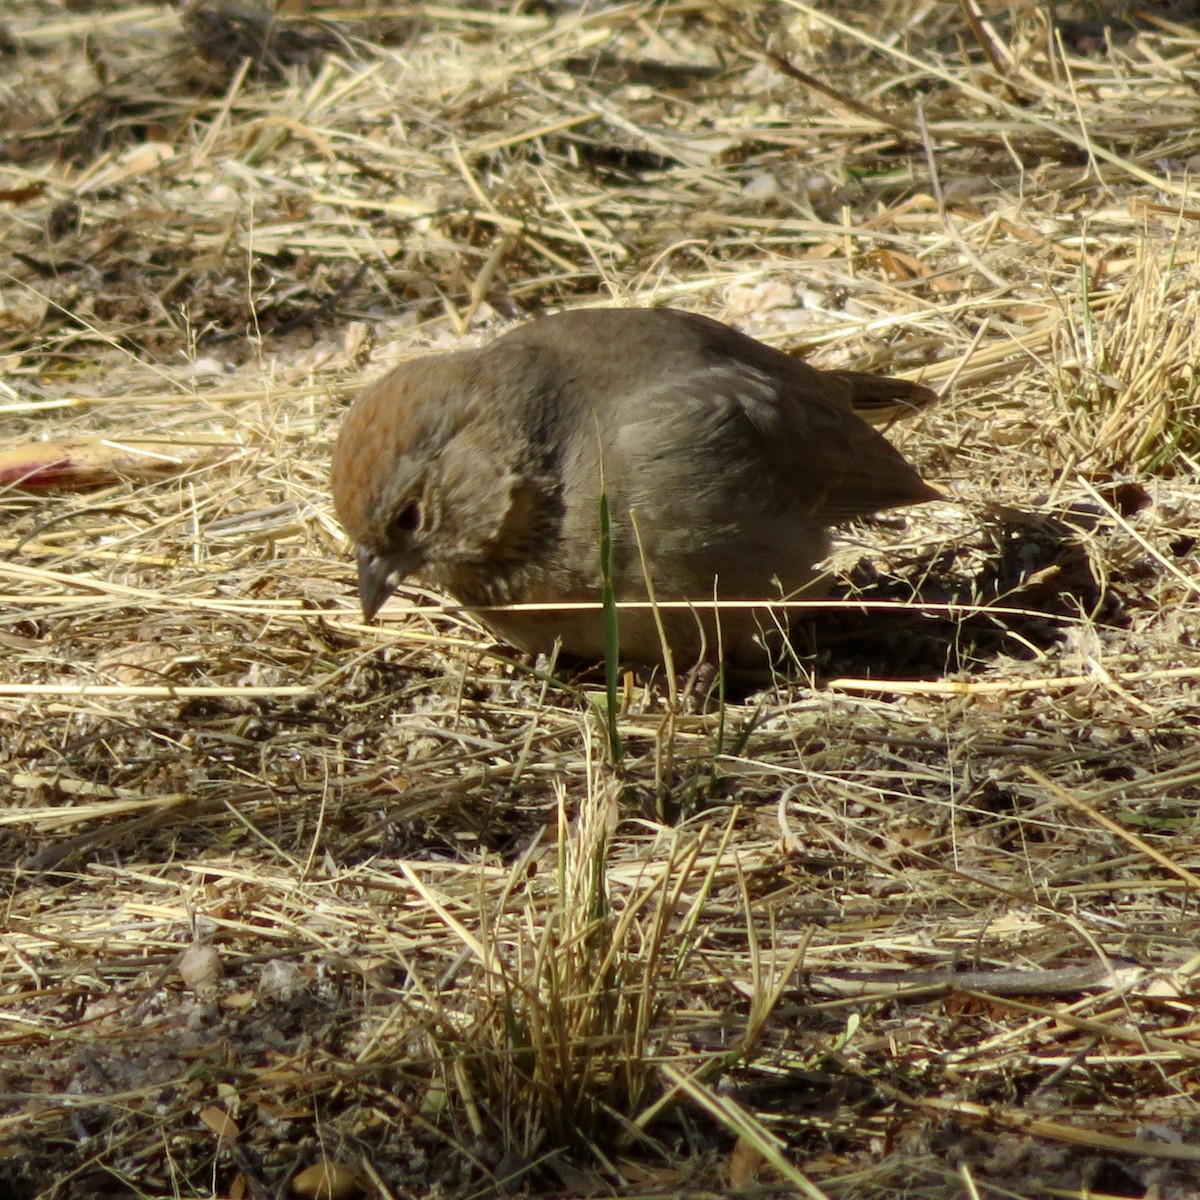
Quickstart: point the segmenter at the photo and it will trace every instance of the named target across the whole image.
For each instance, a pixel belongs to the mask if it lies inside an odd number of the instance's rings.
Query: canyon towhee
[[[364,390],[345,419],[333,454],[332,485],[337,514],[357,548],[362,613],[370,621],[401,578],[413,574],[453,595],[505,640],[532,651],[549,651],[558,640],[564,652],[597,660],[605,654],[598,610],[495,611],[492,606],[600,601],[600,496],[607,496],[612,520],[611,575],[617,600],[646,601],[648,574],[656,601],[691,600],[695,606],[658,609],[672,651],[688,661],[721,655],[733,665],[759,666],[786,629],[786,614],[758,608],[713,609],[712,600],[761,600],[820,595],[818,564],[829,552],[829,525],[887,509],[941,497],[855,410],[892,403],[917,409],[934,397],[922,386],[870,374],[818,370],[714,321],[676,310],[580,310],[533,320],[479,349],[427,356],[402,364]],[[620,611],[620,655],[630,661],[662,661],[661,640],[654,613],[647,607]]]

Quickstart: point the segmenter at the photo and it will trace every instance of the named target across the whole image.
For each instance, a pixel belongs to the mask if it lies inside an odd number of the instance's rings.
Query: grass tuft
[[[1139,241],[1131,264],[1119,275],[1116,285],[1097,295],[1089,275],[1088,257],[1080,258],[1080,317],[1062,321],[1052,355],[1066,421],[1064,432],[1069,455],[1077,467],[1090,473],[1153,474],[1168,477],[1194,473],[1200,450],[1200,368],[1195,333],[1200,316],[1200,275],[1194,255],[1183,254],[1175,243],[1158,249]]]

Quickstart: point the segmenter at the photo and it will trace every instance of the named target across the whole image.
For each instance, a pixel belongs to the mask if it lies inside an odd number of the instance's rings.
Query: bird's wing
[[[720,469],[723,462],[743,470],[756,461],[782,481],[790,503],[828,524],[940,496],[884,437],[854,412],[852,389],[838,377],[793,361],[786,375],[742,362],[721,360],[641,389],[628,402],[633,424],[624,431],[623,441],[640,441],[645,455],[647,442],[691,440],[695,470]]]

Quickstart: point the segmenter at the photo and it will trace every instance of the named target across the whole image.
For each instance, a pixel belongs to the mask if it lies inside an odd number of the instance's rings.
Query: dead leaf
[[[82,490],[127,480],[142,481],[160,478],[241,453],[232,447],[196,445],[175,442],[134,439],[123,441],[95,438],[22,443],[0,450],[0,485],[34,491],[57,489]]]
[[[11,188],[0,189],[0,201],[18,204],[24,203],[41,196],[45,189],[45,183],[40,181],[28,185]]]
[[[924,278],[931,274],[931,270],[912,255],[888,248],[875,248],[866,255],[867,262],[877,267],[890,282],[906,282],[919,278]]]
[[[730,1156],[728,1176],[730,1188],[735,1191],[747,1189],[755,1183],[758,1171],[767,1160],[759,1149],[744,1138],[739,1137]]]
[[[240,1135],[240,1128],[224,1109],[217,1106],[207,1106],[200,1111],[199,1118],[204,1125],[222,1141],[233,1141]]]
[[[299,1172],[292,1181],[292,1190],[296,1195],[314,1200],[345,1200],[364,1191],[364,1185],[357,1171],[346,1164],[326,1159]]]

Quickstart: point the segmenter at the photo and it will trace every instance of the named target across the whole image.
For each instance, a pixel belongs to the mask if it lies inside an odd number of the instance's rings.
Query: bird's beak
[[[398,582],[408,571],[410,564],[396,557],[380,558],[361,546],[357,551],[358,573],[358,590],[364,620],[370,622],[394,591]]]

